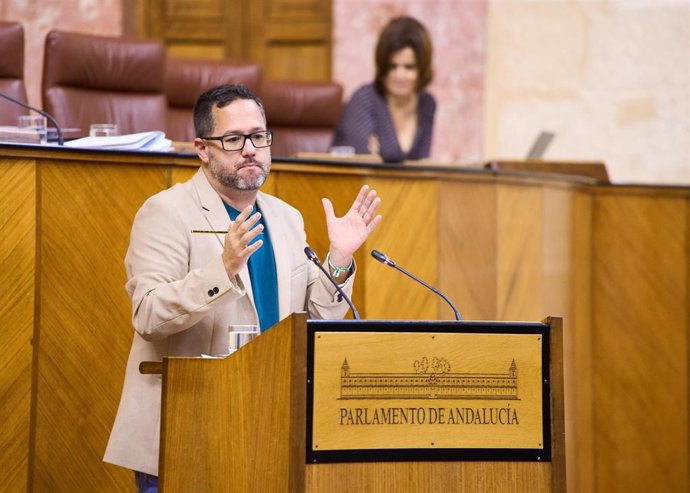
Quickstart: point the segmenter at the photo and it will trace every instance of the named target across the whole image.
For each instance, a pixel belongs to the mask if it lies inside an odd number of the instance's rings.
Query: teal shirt
[[[279,320],[277,277],[274,253],[268,229],[262,215],[258,223],[264,225],[264,230],[250,244],[256,243],[259,239],[263,240],[263,245],[249,257],[248,266],[255,305],[258,314],[261,333],[275,325]],[[224,203],[226,209],[233,222],[241,212]],[[259,210],[255,204],[252,215]]]

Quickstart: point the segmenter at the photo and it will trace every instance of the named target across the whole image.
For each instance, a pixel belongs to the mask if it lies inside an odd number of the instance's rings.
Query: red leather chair
[[[289,156],[299,152],[327,153],[337,124],[342,107],[342,87],[336,82],[306,82],[267,80],[262,83],[260,94],[267,113],[268,128],[275,131],[272,152],[272,156]]]
[[[0,22],[0,92],[23,102],[27,104],[27,95],[23,79],[24,69],[24,31],[22,25],[17,22]],[[0,97],[0,125],[16,125],[18,116],[28,114],[28,110],[5,99]]]
[[[166,136],[174,141],[192,141],[195,137],[193,118],[193,107],[200,94],[213,87],[227,83],[242,84],[257,92],[259,87],[261,78],[261,69],[258,64],[247,62],[216,61],[196,59],[168,58],[166,67],[165,90],[167,101],[167,125]]]
[[[62,127],[81,128],[79,135],[87,135],[91,123],[116,123],[120,134],[166,129],[166,104],[164,85],[166,55],[163,43],[159,41],[138,40],[73,33],[53,30],[46,35],[42,88],[43,108],[53,115]]]

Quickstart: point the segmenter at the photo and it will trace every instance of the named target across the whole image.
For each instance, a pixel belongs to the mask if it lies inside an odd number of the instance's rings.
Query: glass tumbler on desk
[[[351,157],[355,155],[355,148],[351,146],[334,146],[329,148],[329,155],[336,157]]]
[[[213,333],[209,355],[216,357],[221,357],[230,355],[259,335],[260,331],[258,325],[231,325],[224,329],[216,329]]]
[[[117,124],[111,123],[96,123],[90,125],[89,134],[90,137],[110,137],[118,135],[118,129]]]
[[[37,132],[41,144],[47,143],[47,117],[40,115],[22,115],[18,117],[18,128],[26,130],[31,130]]]

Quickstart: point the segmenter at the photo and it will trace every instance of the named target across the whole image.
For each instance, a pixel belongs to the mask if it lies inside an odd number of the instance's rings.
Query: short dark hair
[[[222,108],[237,100],[253,100],[259,108],[265,120],[266,118],[264,108],[260,99],[252,90],[245,86],[240,84],[227,84],[215,87],[201,94],[194,105],[193,114],[196,137],[209,137],[213,131],[214,125],[214,120],[212,111],[214,107]]]
[[[385,27],[381,33],[378,40],[375,53],[376,73],[375,85],[380,94],[385,95],[384,79],[390,70],[390,62],[393,54],[409,46],[414,51],[419,72],[419,77],[416,88],[418,92],[425,88],[432,80],[432,45],[430,37],[425,27],[416,19],[409,17],[398,17],[391,20]]]

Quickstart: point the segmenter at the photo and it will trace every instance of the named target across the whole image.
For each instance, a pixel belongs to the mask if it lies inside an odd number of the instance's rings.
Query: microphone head
[[[378,261],[386,265],[387,265],[391,266],[395,264],[383,253],[377,250],[372,250],[371,253],[372,257]]]
[[[304,252],[307,258],[311,261],[318,265],[320,265],[320,261],[318,257],[314,251],[311,247],[307,245],[304,249]]]

